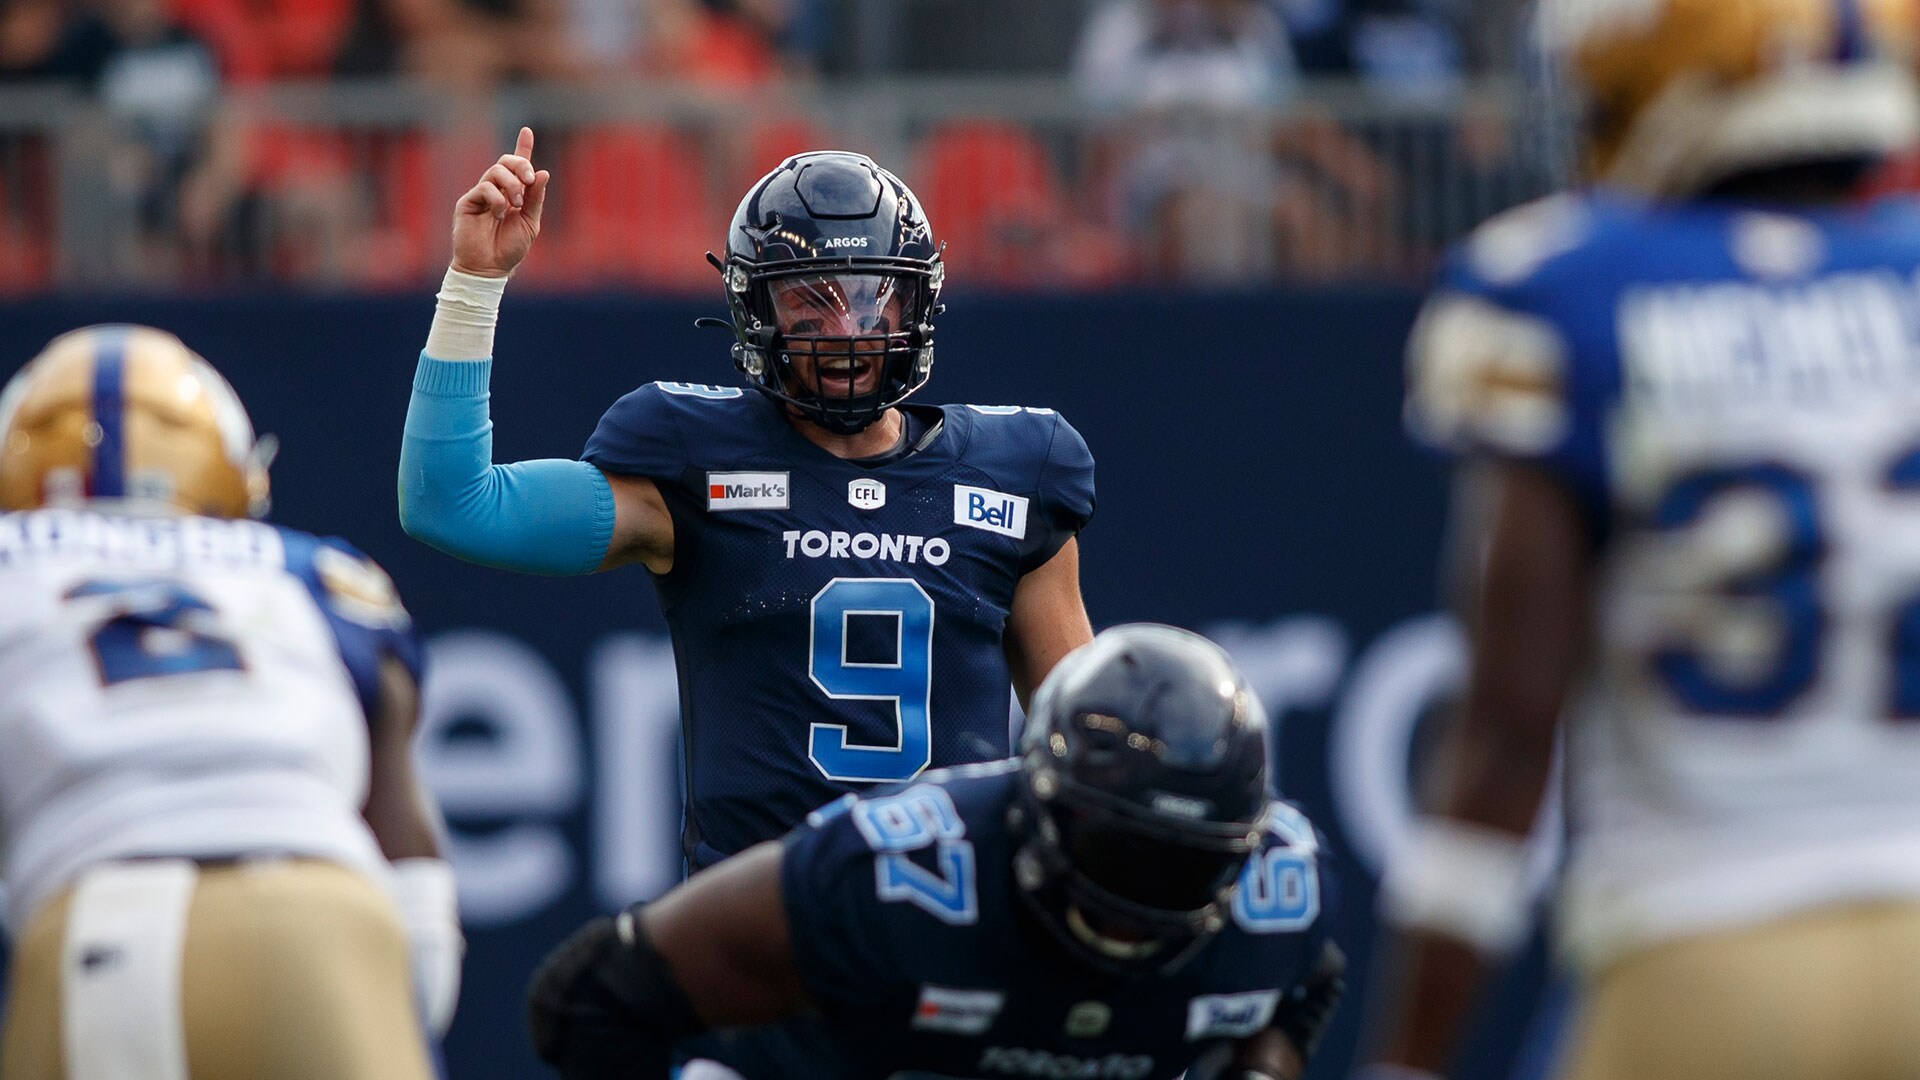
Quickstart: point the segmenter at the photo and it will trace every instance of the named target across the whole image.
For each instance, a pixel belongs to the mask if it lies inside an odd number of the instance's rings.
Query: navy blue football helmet
[[[926,384],[933,362],[933,320],[944,275],[941,253],[919,201],[901,180],[863,155],[841,151],[817,151],[791,157],[754,185],[741,202],[729,227],[725,260],[708,256],[721,269],[735,337],[734,362],[757,389],[832,431],[846,435],[861,431]],[[795,357],[811,360],[804,378],[794,370]]]
[[[1199,635],[1165,626],[1139,624],[1112,628],[1061,661],[1036,693],[1021,746],[1022,792],[1009,818],[1019,842],[1014,871],[1021,894],[1051,933],[1075,954],[1103,970],[1131,973],[1172,971],[1224,926],[1240,871],[1261,840],[1269,804],[1266,712],[1223,650]]]

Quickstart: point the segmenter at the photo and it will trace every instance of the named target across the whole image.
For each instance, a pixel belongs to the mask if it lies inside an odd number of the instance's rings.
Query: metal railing
[[[1500,86],[1475,87],[1420,101],[1381,99],[1351,85],[1311,85],[1284,109],[1118,113],[1088,108],[1058,79],[898,81],[817,86],[759,99],[704,96],[679,88],[536,86],[504,91],[483,102],[407,83],[285,85],[231,93],[187,119],[116,115],[71,90],[8,89],[0,101],[0,292],[101,288],[183,290],[281,285],[358,288],[412,287],[434,280],[444,261],[449,207],[526,123],[538,132],[537,160],[555,173],[547,226],[523,276],[550,287],[708,288],[712,275],[701,254],[722,242],[726,220],[745,187],[789,152],[826,145],[868,152],[903,176],[923,199],[959,280],[1003,288],[1099,288],[1145,283],[1217,285],[1417,277],[1443,246],[1495,212],[1547,191],[1554,173],[1519,96]]]

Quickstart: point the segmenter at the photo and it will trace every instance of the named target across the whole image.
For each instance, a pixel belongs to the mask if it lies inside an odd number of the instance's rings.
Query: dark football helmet
[[[1014,870],[1020,892],[1048,930],[1070,950],[1101,969],[1133,974],[1176,969],[1224,925],[1243,864],[1260,843],[1269,804],[1265,712],[1224,651],[1198,635],[1165,626],[1140,624],[1112,628],[1061,661],[1036,693],[1021,746],[1022,792],[1009,816],[1018,844]]]
[[[940,252],[920,203],[901,180],[863,155],[841,151],[817,151],[791,157],[754,185],[741,202],[729,227],[725,260],[709,256],[722,271],[735,336],[734,361],[756,388],[837,434],[858,433],[920,389],[929,378],[933,360],[933,320],[944,275]],[[809,360],[805,379],[795,369],[795,358]]]

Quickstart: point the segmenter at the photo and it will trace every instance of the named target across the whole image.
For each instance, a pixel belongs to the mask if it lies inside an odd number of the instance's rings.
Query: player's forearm
[[[488,411],[493,319],[502,283],[450,271],[439,299],[434,325],[416,372],[403,439],[398,486],[401,523],[410,535],[462,559],[523,572],[562,575],[591,573],[600,566],[612,538],[615,517],[613,495],[603,473],[585,462],[553,459],[498,465],[492,463],[491,423]]]
[[[1300,1080],[1306,1069],[1305,1059],[1289,1038],[1278,1030],[1270,1028],[1245,1039],[1238,1045],[1228,1065],[1220,1074],[1221,1080]]]
[[[1370,1061],[1399,1068],[1361,1072],[1369,1080],[1414,1080],[1423,1074],[1442,1076],[1454,1056],[1459,1038],[1479,1002],[1487,967],[1478,950],[1446,936],[1418,931],[1403,931],[1390,934],[1381,946],[1376,976],[1375,1008],[1371,1012],[1379,1026],[1366,1037],[1371,1044],[1362,1052]]]
[[[1473,660],[1466,701],[1439,794],[1441,812],[1451,818],[1517,836],[1530,832],[1552,772],[1560,715],[1587,662],[1592,612],[1593,557],[1585,510],[1563,481],[1544,471],[1523,466],[1502,466],[1480,478],[1480,513],[1489,519],[1486,527],[1469,530],[1481,536],[1473,568],[1463,568],[1464,619],[1473,638]]]
[[[1466,704],[1440,763],[1437,814],[1419,820],[1382,880],[1379,897],[1382,919],[1399,930],[1384,966],[1387,1021],[1377,1055],[1384,1061],[1436,1071],[1445,1064],[1478,999],[1485,971],[1524,943],[1533,925],[1537,889],[1528,872],[1527,836],[1535,822],[1553,770],[1559,714],[1586,660],[1591,591],[1591,549],[1581,508],[1560,481],[1538,470],[1507,466],[1483,475],[1473,502],[1486,524],[1469,526],[1475,558],[1463,561],[1475,655]]]
[[[1440,813],[1420,819],[1381,882],[1379,901],[1381,919],[1394,929],[1379,952],[1372,1058],[1410,1071],[1383,1071],[1378,1080],[1411,1080],[1422,1073],[1442,1074],[1479,1000],[1488,959],[1504,957],[1524,941],[1534,921],[1534,894],[1528,878],[1525,835],[1537,811],[1549,768],[1551,749],[1538,756],[1518,753],[1511,767],[1517,775],[1502,777],[1481,762],[1487,748],[1471,736],[1475,725],[1470,720],[1450,759],[1451,784]]]

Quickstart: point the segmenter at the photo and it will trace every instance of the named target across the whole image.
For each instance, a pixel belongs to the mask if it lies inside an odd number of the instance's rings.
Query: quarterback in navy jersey
[[[877,794],[847,797],[816,812],[783,841],[761,845],[656,901],[588,924],[545,961],[529,994],[535,1048],[568,1079],[666,1076],[672,1042],[708,1028],[757,1024],[808,1010],[821,1018],[855,1078],[1088,1077],[1171,1080],[1198,1063],[1237,1079],[1298,1077],[1341,993],[1344,961],[1325,930],[1335,891],[1314,829],[1298,811],[1268,794],[1265,714],[1225,654],[1203,638],[1166,627],[1138,625],[1111,629],[1063,662],[1039,691],[1018,759],[943,770]]]
[[[411,534],[463,558],[532,572],[587,573],[637,563],[650,569],[675,646],[688,760],[686,855],[696,869],[783,833],[812,809],[851,789],[909,780],[927,769],[1006,756],[1010,685],[1023,700],[1058,659],[1092,636],[1079,591],[1077,535],[1094,510],[1093,459],[1076,431],[1052,409],[910,404],[929,377],[944,264],[924,211],[900,179],[859,154],[824,152],[791,157],[753,187],[734,215],[720,269],[743,387],[664,382],[643,385],[609,408],[578,460],[490,465],[486,396],[492,322],[504,281],[537,234],[548,178],[531,164],[532,133],[523,129],[518,147],[490,169],[457,208],[454,259],[416,379],[401,467],[401,518]]]

